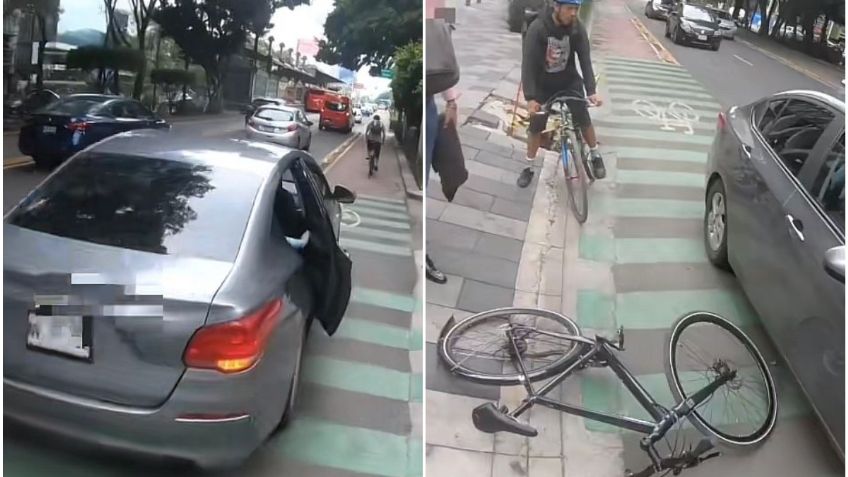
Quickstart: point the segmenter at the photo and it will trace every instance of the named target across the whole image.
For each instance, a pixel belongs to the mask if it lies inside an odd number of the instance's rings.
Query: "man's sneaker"
[[[603,179],[606,175],[606,170],[604,164],[603,159],[600,152],[596,151],[591,154],[592,165],[593,167],[593,174],[596,179]]]
[[[526,188],[530,184],[532,180],[534,175],[534,170],[530,167],[526,167],[520,174],[517,180],[517,185],[521,188]]]

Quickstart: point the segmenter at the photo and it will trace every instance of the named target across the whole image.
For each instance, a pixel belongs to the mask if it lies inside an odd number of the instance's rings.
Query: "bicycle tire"
[[[375,162],[373,156],[369,156],[368,162],[369,164],[368,176],[369,178],[373,176],[374,172],[374,166]]]
[[[583,167],[582,154],[579,156],[574,152],[577,144],[575,136],[573,132],[568,132],[561,146],[561,160],[566,188],[569,198],[569,203],[573,213],[578,223],[582,224],[588,219],[588,198],[586,182],[586,173]],[[563,160],[566,154],[570,154],[570,159],[567,161]],[[577,200],[578,196],[580,200],[579,205]]]
[[[499,374],[492,373],[488,374],[464,367],[462,363],[458,362],[449,350],[452,336],[470,326],[473,322],[503,315],[513,315],[517,314],[543,316],[559,323],[565,328],[569,335],[580,337],[581,335],[578,325],[565,316],[558,313],[542,309],[514,307],[507,307],[485,311],[468,317],[458,322],[448,322],[449,329],[443,329],[438,344],[439,356],[451,372],[471,381],[483,384],[498,385],[515,385],[522,382],[521,373]],[[571,350],[565,353],[562,357],[551,363],[527,374],[528,379],[532,382],[549,378],[559,373],[575,361],[586,347],[585,343],[572,341]]]
[[[688,419],[696,428],[706,435],[714,436],[723,447],[730,449],[752,448],[762,443],[772,432],[776,423],[778,407],[776,389],[772,375],[759,350],[750,338],[739,328],[727,320],[715,314],[707,312],[694,312],[683,316],[673,325],[668,337],[667,347],[668,353],[665,360],[666,376],[674,398],[679,402],[686,400],[688,396],[681,381],[681,371],[678,367],[677,345],[681,337],[688,327],[698,324],[713,324],[738,341],[743,347],[753,361],[765,385],[767,408],[762,424],[758,425],[755,431],[746,436],[734,436],[723,430],[717,428],[717,424],[709,421],[702,414],[702,406],[711,400],[712,396],[689,414]],[[726,385],[732,389],[734,381],[744,382],[741,372],[735,379]],[[723,348],[713,339],[709,339],[710,347],[717,349]],[[727,358],[731,364],[739,359]],[[709,415],[711,419],[714,413],[710,411]],[[695,353],[691,355],[703,358]],[[739,427],[738,418],[735,425]],[[745,387],[744,383],[738,387]],[[726,392],[723,399],[727,399]],[[704,376],[709,380],[710,376]]]

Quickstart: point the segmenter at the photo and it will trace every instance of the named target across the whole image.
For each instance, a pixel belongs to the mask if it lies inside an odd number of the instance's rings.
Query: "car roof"
[[[825,93],[812,90],[790,90],[782,92],[776,93],[770,97],[773,98],[777,98],[785,96],[800,96],[819,100],[838,110],[839,111],[844,114],[845,112],[845,102]]]
[[[301,109],[293,106],[287,105],[271,104],[263,105],[258,108],[257,111],[264,110],[277,110],[289,112],[293,112],[300,111]]]
[[[93,146],[87,151],[98,154],[108,154],[136,156],[198,164],[218,168],[229,168],[249,171],[263,177],[270,175],[279,162],[285,170],[296,155],[291,154],[295,149],[268,143],[232,138],[201,137],[167,130],[137,130],[109,137]]]

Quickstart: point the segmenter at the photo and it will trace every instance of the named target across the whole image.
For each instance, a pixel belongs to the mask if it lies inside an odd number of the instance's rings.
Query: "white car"
[[[354,119],[356,124],[362,123],[363,118],[363,114],[361,110],[360,109],[356,109],[354,113]]]

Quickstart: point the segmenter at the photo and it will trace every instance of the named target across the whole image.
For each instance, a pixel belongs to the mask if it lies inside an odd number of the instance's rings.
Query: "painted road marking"
[[[380,290],[361,287],[354,287],[351,294],[351,301],[368,305],[411,313],[415,311],[416,301],[413,297],[406,295],[401,295]]]
[[[407,223],[409,217],[405,210],[403,212],[393,211],[389,211],[382,209],[374,208],[364,205],[354,205],[349,209],[356,211],[361,216],[367,216],[388,219],[395,219],[399,221],[399,223]]]
[[[701,86],[699,82],[691,78],[677,75],[670,78],[657,77],[659,76],[653,72],[642,69],[619,69],[611,70],[607,69],[604,74],[610,79],[609,84],[614,84],[617,79],[636,80],[665,80],[674,82],[674,84],[681,83],[692,85]]]
[[[620,139],[627,139],[650,140],[681,143],[708,146],[712,144],[714,139],[712,135],[683,135],[673,132],[630,129],[617,129],[602,127],[597,127],[596,130],[599,137],[604,137]]]
[[[707,261],[702,239],[666,238],[655,238],[645,239],[639,238],[627,239],[596,236],[583,233],[579,242],[579,254],[583,259],[621,264],[681,263],[702,263]]]
[[[353,238],[341,237],[339,242],[343,247],[348,248],[376,253],[381,254],[397,256],[411,256],[412,252],[408,246],[406,247],[395,246],[369,241],[354,239]]]
[[[646,159],[664,160],[690,162],[706,163],[709,155],[705,152],[697,152],[685,150],[665,149],[659,149],[638,147],[617,146],[611,149],[616,153],[619,158]]]
[[[360,209],[357,212],[364,223],[359,226],[361,228],[363,224],[403,230],[410,230],[410,225],[405,222],[401,222],[394,220],[387,220],[375,218],[368,216],[368,212]]]
[[[365,227],[359,227],[346,229],[342,235],[345,236],[358,236],[374,238],[395,241],[405,244],[411,243],[411,235],[407,233],[392,232],[379,229]]]
[[[630,74],[650,74],[653,79],[658,80],[662,79],[675,80],[689,80],[697,83],[689,73],[685,70],[676,71],[668,70],[663,70],[649,66],[643,66],[619,64],[607,64],[604,68],[606,73],[611,74],[618,74],[626,76]]]
[[[695,218],[703,218],[704,212],[704,201],[684,201],[680,200],[619,198],[603,199],[599,197],[592,201],[593,209],[597,211],[599,216],[610,215],[618,217],[668,218],[690,219]]]
[[[412,397],[412,374],[370,364],[348,361],[322,356],[304,356],[303,369],[303,377],[306,381],[330,387],[403,401],[409,401]]]
[[[735,324],[742,327],[759,324],[759,319],[741,290],[699,290],[645,291],[616,294],[615,303],[615,315],[618,326],[635,329],[665,329],[679,317],[694,310],[710,311],[724,317]]]
[[[626,170],[618,169],[616,175],[616,183],[626,184],[659,185],[689,187],[703,189],[705,182],[704,173],[672,172],[644,170]]]
[[[661,124],[660,129],[664,131],[677,131],[677,128],[684,128],[684,134],[690,135],[694,134],[693,124],[698,122],[700,115],[694,111],[692,107],[681,101],[673,101],[666,106],[660,106],[648,100],[640,99],[632,101],[631,106],[640,116],[654,121]]]
[[[667,87],[659,87],[651,85],[620,84],[617,82],[609,87],[612,96],[617,92],[628,93],[636,93],[659,94],[669,96],[673,92]],[[681,97],[690,98],[699,98],[712,100],[713,96],[705,92],[701,89],[697,90],[693,88],[686,90],[678,90],[675,85],[673,94]]]
[[[420,350],[422,346],[421,341],[421,332],[417,330],[409,330],[409,329],[346,316],[342,321],[340,326],[334,336],[346,338],[395,348],[411,350]]]
[[[646,85],[644,79],[639,79],[628,77],[615,77],[614,81],[611,82],[610,89],[634,86],[638,86],[646,88],[653,87]],[[682,92],[685,91],[704,92],[705,90],[700,84],[696,84],[683,82],[676,82],[674,85],[674,90]],[[664,91],[668,91],[667,87]]]
[[[352,206],[355,207],[360,207],[362,206],[373,209],[377,209],[401,213],[407,213],[407,208],[403,205],[381,202],[374,201],[358,198]]]
[[[723,110],[722,106],[714,101],[706,100],[695,100],[687,99],[684,92],[679,98],[673,94],[659,94],[653,95],[647,94],[619,93],[612,96],[612,101],[619,100],[626,100],[631,103],[634,100],[646,100],[651,101],[663,106],[667,105],[676,100],[682,100],[694,110],[698,110],[700,114],[707,111],[707,114],[716,114]]]
[[[369,201],[380,202],[390,204],[397,204],[405,206],[405,201],[401,199],[397,199],[385,197],[374,196],[363,194],[358,194],[358,197],[365,199]]]
[[[745,59],[743,58],[738,55],[734,54],[733,56],[740,61],[750,66],[753,66],[753,64]]]
[[[685,68],[679,65],[674,65],[654,60],[650,60],[617,56],[610,56],[596,60],[600,64],[620,64],[638,66],[654,67],[676,71],[682,71],[689,72]]]
[[[281,434],[277,440],[270,444],[285,457],[315,465],[345,470],[352,472],[390,477],[410,477],[422,475],[420,470],[423,451],[423,444],[420,438],[410,438],[385,432],[341,425],[313,418],[299,418],[292,422],[290,428]]]

